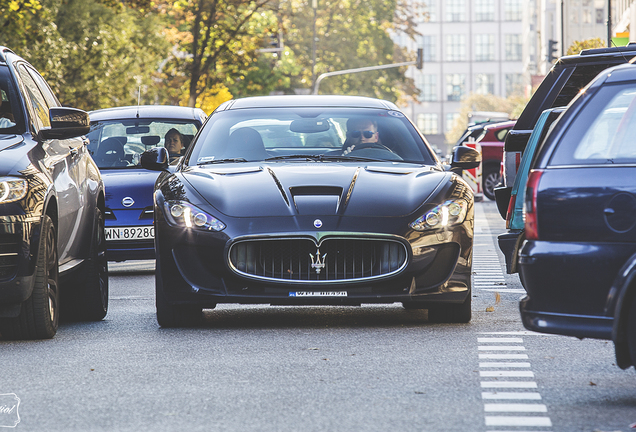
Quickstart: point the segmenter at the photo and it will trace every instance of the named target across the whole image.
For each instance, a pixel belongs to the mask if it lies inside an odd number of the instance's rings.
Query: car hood
[[[105,194],[106,206],[111,209],[144,208],[153,205],[153,192],[155,183],[159,173],[155,171],[151,171],[139,168],[141,169],[102,169],[101,173],[105,188]],[[134,202],[133,206],[126,207],[122,204],[122,200],[127,197],[132,198]]]
[[[377,163],[364,165],[348,163],[315,163],[270,163],[193,167],[184,169],[181,173],[187,182],[211,205],[222,214],[234,217],[270,216],[311,215],[332,215],[390,217],[410,215],[421,206],[450,174],[442,171],[435,167],[412,164]]]

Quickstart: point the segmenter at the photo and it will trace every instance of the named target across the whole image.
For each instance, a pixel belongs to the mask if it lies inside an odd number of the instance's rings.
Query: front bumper
[[[33,289],[35,266],[38,250],[41,221],[39,217],[29,217],[21,215],[19,216],[0,216],[0,317],[15,316],[19,313],[19,305],[30,297]]]
[[[472,235],[468,236],[466,229],[472,222],[447,233],[432,233],[408,240],[404,237],[381,233],[371,234],[346,230],[319,233],[322,240],[333,237],[358,239],[368,237],[397,239],[407,246],[408,256],[407,264],[398,272],[389,276],[360,280],[350,280],[311,282],[279,280],[264,280],[241,275],[230,267],[227,256],[230,246],[246,236],[233,237],[227,232],[202,232],[169,226],[164,222],[156,226],[157,289],[162,289],[166,299],[172,304],[194,304],[211,307],[218,303],[254,303],[284,305],[357,305],[364,303],[388,303],[409,301],[462,303],[471,292]],[[264,239],[293,238],[306,238],[317,236],[315,232],[288,233],[271,231],[265,234],[253,235],[247,237]],[[311,296],[297,295],[309,292]],[[334,294],[345,292],[346,296]]]
[[[610,289],[620,269],[628,258],[636,252],[636,245],[628,243],[574,243],[539,241],[526,241],[521,250],[519,260],[520,273],[528,295],[520,302],[520,310],[523,323],[526,328],[535,331],[581,337],[611,339],[613,317],[609,316],[604,312]]]

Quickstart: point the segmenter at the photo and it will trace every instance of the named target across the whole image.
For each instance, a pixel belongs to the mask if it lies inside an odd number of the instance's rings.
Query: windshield
[[[88,137],[90,141],[88,148],[94,160],[100,169],[105,168],[134,168],[140,166],[140,157],[143,152],[153,147],[167,147],[172,164],[182,156],[200,127],[199,123],[195,121],[183,121],[160,119],[132,119],[130,120],[113,120],[92,122]]]
[[[192,165],[215,163],[249,161],[306,159],[317,160],[362,160],[401,161],[430,164],[436,163],[436,159],[426,142],[401,112],[376,109],[314,107],[310,108],[261,108],[232,110],[215,113],[211,116],[185,163]]]

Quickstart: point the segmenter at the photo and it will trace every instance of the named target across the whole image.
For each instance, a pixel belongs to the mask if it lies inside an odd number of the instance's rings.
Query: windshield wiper
[[[383,159],[379,159],[363,157],[352,156],[332,155],[326,155],[322,154],[316,155],[311,155],[296,154],[292,155],[287,155],[272,157],[265,159],[265,161],[285,160],[294,159],[303,159],[309,161],[336,161],[340,160],[353,161],[384,161]]]
[[[205,161],[197,163],[197,166],[205,165],[210,164],[229,163],[234,162],[249,162],[244,158],[225,158],[227,159],[222,159]]]
[[[322,155],[314,155],[298,154],[295,154],[291,155],[285,155],[266,158],[265,161],[281,160],[296,159],[315,160],[319,160],[324,156]]]

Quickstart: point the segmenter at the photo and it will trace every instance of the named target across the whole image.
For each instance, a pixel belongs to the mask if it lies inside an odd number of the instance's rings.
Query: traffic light
[[[557,52],[557,48],[556,46],[558,42],[554,40],[549,40],[548,43],[548,54],[547,59],[550,63],[557,59],[558,59]]]
[[[424,61],[423,48],[418,48],[417,51],[417,58],[416,65],[417,69],[422,70],[423,68]]]

